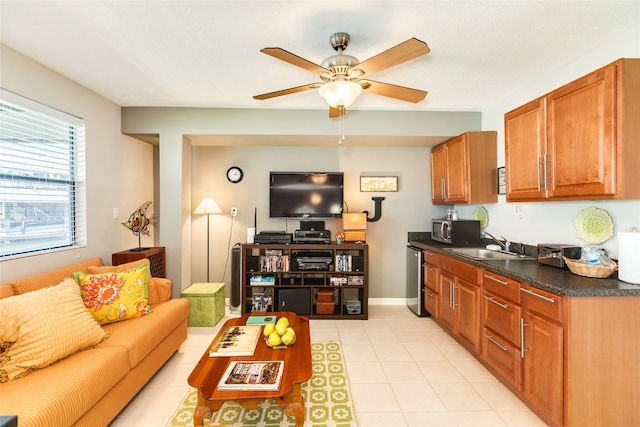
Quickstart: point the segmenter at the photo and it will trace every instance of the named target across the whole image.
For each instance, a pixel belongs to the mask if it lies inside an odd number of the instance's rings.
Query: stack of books
[[[283,372],[284,365],[284,361],[232,361],[227,368],[218,385],[218,390],[247,391],[273,391],[279,389]]]

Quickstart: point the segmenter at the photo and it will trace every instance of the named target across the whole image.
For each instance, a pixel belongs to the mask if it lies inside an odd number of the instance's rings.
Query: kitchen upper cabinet
[[[637,118],[640,114],[640,59],[621,59],[505,114],[505,157],[506,163],[507,201],[548,200],[621,199],[640,198],[640,183],[637,179],[637,171],[640,166],[640,122]]]
[[[493,131],[484,131],[480,132],[468,132],[436,146],[431,149],[432,199],[433,204],[472,204],[497,202],[497,133]]]

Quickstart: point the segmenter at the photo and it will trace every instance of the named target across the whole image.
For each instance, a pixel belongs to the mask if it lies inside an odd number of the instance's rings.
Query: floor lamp
[[[222,213],[222,211],[215,201],[211,198],[204,198],[193,212],[195,214],[207,214],[207,282],[209,282],[210,264],[210,235],[209,231],[210,215],[213,214],[218,214]]]

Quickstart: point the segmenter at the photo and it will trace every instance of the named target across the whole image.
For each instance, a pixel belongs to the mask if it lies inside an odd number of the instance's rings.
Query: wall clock
[[[235,183],[239,183],[243,178],[244,174],[241,168],[240,168],[236,166],[232,166],[227,170],[226,174],[228,181],[235,184]]]

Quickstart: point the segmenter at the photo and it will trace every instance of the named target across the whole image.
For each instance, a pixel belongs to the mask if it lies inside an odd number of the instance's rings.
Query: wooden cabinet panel
[[[522,285],[521,287],[523,306],[526,306],[527,310],[539,313],[555,321],[562,322],[563,310],[562,297],[558,295],[550,293],[534,287],[526,285]]]
[[[446,152],[447,156],[446,167],[447,171],[445,189],[446,187],[446,201],[452,203],[463,203],[467,201],[469,159],[467,135],[463,135],[446,142]]]
[[[552,92],[547,97],[547,152],[549,160],[549,172],[547,178],[549,183],[548,197],[610,196],[615,194],[615,147],[616,139],[615,132],[616,118],[615,111],[616,79],[616,67],[606,67]]]
[[[441,256],[439,260],[441,270],[447,271],[462,279],[472,283],[480,283],[480,277],[481,269],[478,268],[470,264],[445,256]]]
[[[530,102],[510,112],[505,115],[505,139],[509,143],[505,143],[506,181],[506,201],[528,199],[537,199],[545,197],[545,192],[543,176],[544,172],[544,162],[546,158],[546,98],[542,97]]]
[[[505,114],[505,148],[507,201],[552,200],[625,199],[640,198],[640,183],[637,179],[637,171],[640,166],[640,145],[636,143],[640,135],[640,120],[636,119],[640,113],[640,59],[621,59],[572,82]]]
[[[424,304],[427,311],[431,314],[433,318],[437,319],[440,317],[440,313],[439,306],[440,301],[438,293],[427,287],[425,287],[424,292]]]
[[[482,282],[484,289],[488,290],[495,294],[503,297],[517,303],[520,303],[520,282],[492,272],[484,270],[482,274]]]
[[[483,309],[483,317],[484,325],[501,335],[515,345],[520,346],[520,327],[521,311],[520,306],[502,298],[485,291],[483,295],[482,305]]]
[[[497,161],[497,133],[493,131],[484,131],[482,132],[468,132],[432,148],[431,153],[431,180],[432,200],[434,204],[452,203],[469,204],[497,202],[497,177],[496,173]]]
[[[524,360],[524,390],[526,398],[531,402],[555,425],[563,425],[563,376],[564,372],[563,353],[563,327],[533,313],[526,313],[524,318],[525,326],[524,341],[526,354]]]
[[[515,346],[510,342],[504,339],[489,329],[484,328],[482,339],[483,358],[487,363],[507,380],[513,386],[519,390],[522,390],[522,360],[519,346]]]
[[[446,203],[446,191],[445,187],[446,183],[446,152],[444,144],[441,144],[431,149],[431,175],[432,203]]]
[[[145,258],[149,259],[150,263],[150,272],[153,277],[166,278],[166,268],[165,247],[151,247],[140,250],[128,250],[112,254],[112,265],[117,265]]]
[[[475,352],[480,352],[480,308],[479,297],[480,293],[479,280],[480,269],[476,267],[448,257],[440,256],[439,260],[441,267],[439,273],[439,314],[438,319],[455,335],[459,338],[461,342]]]
[[[455,302],[457,306],[455,308],[457,315],[457,334],[466,342],[467,346],[472,348],[477,353],[479,353],[480,347],[480,341],[479,337],[480,331],[480,307],[479,302],[480,288],[475,284],[458,279],[457,282],[457,293]]]
[[[439,289],[440,289],[439,295],[440,299],[440,314],[439,318],[450,331],[455,333],[455,326],[456,320],[454,308],[455,286],[455,279],[453,275],[444,271],[440,271],[439,281],[440,283]]]

